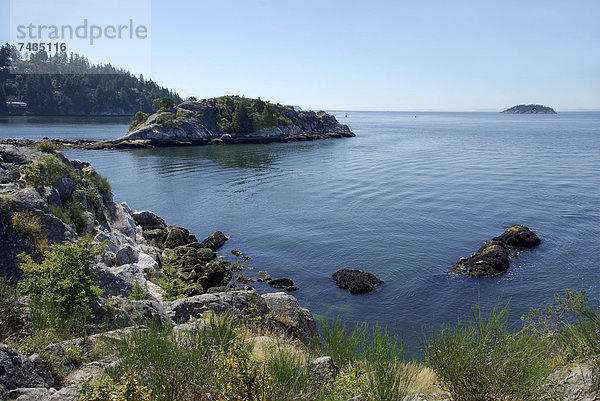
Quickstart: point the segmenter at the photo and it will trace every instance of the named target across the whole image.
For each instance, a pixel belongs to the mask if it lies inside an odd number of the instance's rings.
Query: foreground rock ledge
[[[504,233],[499,236],[495,237],[470,256],[466,258],[462,258],[454,264],[452,272],[467,276],[491,276],[499,274],[505,271],[509,268],[509,257],[519,250],[533,248],[541,243],[540,238],[526,226],[518,225],[513,225],[507,229]]]

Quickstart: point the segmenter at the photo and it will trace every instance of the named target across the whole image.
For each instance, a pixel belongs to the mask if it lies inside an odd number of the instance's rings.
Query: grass
[[[18,211],[13,213],[12,218],[12,225],[13,229],[20,232],[24,237],[28,239],[32,247],[33,253],[33,257],[38,260],[42,257],[45,251],[48,247],[48,241],[46,236],[42,232],[42,226],[39,217],[25,211]]]
[[[425,364],[434,370],[443,389],[451,393],[455,399],[467,401],[482,401],[504,399],[533,400],[544,400],[557,399],[558,395],[548,387],[547,376],[557,368],[551,363],[550,352],[551,346],[549,341],[544,341],[532,332],[524,330],[512,334],[506,325],[507,317],[507,309],[494,308],[490,313],[484,313],[477,306],[473,311],[473,321],[459,324],[452,328],[443,328],[426,339]]]

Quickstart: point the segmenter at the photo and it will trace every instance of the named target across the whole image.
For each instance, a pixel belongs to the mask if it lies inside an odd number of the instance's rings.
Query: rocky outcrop
[[[273,315],[274,319],[293,336],[299,339],[305,344],[309,344],[313,337],[319,336],[317,327],[313,317],[309,310],[304,308],[300,307],[295,297],[282,292],[272,293],[262,294],[261,298],[265,303],[269,310]]]
[[[370,292],[374,290],[375,286],[384,282],[372,274],[358,270],[341,269],[334,273],[332,276],[336,284],[341,288],[350,290],[350,292],[354,294]]]
[[[484,245],[478,250],[467,258],[462,258],[454,264],[453,272],[467,276],[491,276],[499,274],[505,271],[509,268],[509,257],[518,250],[531,248],[539,245],[541,241],[538,236],[527,227],[520,225],[514,225],[505,230],[505,232],[499,236],[495,237]]]
[[[130,148],[156,146],[173,146],[221,144],[302,141],[355,136],[346,125],[338,123],[335,117],[324,112],[296,111],[293,107],[273,104],[256,99],[248,99],[235,96],[225,96],[225,97],[183,102],[170,110],[163,110],[150,116],[146,121],[139,124],[124,136],[115,140],[108,140],[84,146],[95,148]],[[240,113],[241,108],[248,109]],[[268,111],[264,112],[265,107]]]
[[[509,114],[556,114],[556,111],[550,107],[545,106],[538,104],[530,104],[528,105],[523,104],[514,106],[503,111],[500,113]]]

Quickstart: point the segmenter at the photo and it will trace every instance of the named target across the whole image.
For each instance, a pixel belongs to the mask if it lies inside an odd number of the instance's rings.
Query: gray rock
[[[15,181],[19,178],[20,174],[19,169],[15,165],[6,163],[0,163],[0,184],[5,184],[10,183]]]
[[[141,211],[133,211],[132,216],[136,224],[142,227],[143,230],[148,230],[163,229],[167,227],[165,221],[153,212],[146,210]]]
[[[186,322],[193,318],[201,317],[204,312],[211,310],[217,313],[230,312],[242,315],[246,314],[250,306],[257,306],[257,314],[261,316],[266,315],[269,311],[264,301],[252,290],[235,291],[198,295],[188,298],[184,298],[170,302],[164,302],[165,308],[171,320],[177,324],[181,324]]]
[[[11,202],[16,208],[30,210],[36,209],[44,213],[50,213],[47,202],[44,198],[36,189],[32,188],[26,188],[13,195],[11,199]]]
[[[117,251],[115,255],[115,265],[118,266],[135,263],[138,261],[138,251],[131,246],[127,245]]]
[[[80,389],[80,385],[71,385],[61,389],[57,392],[50,396],[49,401],[77,401],[79,397]]]
[[[130,317],[132,321],[139,325],[150,326],[155,323],[162,328],[171,324],[170,320],[163,305],[159,302],[152,300],[144,300],[136,301],[120,297],[110,297],[105,305],[109,305],[124,311]]]
[[[187,239],[189,235],[189,231],[185,229],[180,227],[171,226],[167,228],[167,236],[164,245],[165,248],[173,249],[187,244]]]
[[[58,205],[62,205],[62,201],[60,195],[57,190],[53,187],[44,187],[43,192],[43,196],[47,201],[49,204]]]
[[[112,203],[108,211],[107,219],[110,227],[114,230],[118,230],[127,237],[135,240],[136,231],[135,224],[132,217],[127,211],[123,204]]]
[[[75,189],[75,182],[70,178],[66,177],[62,177],[55,185],[56,190],[57,190],[61,200],[64,201],[68,200],[71,196]]]
[[[265,302],[270,311],[274,313],[274,319],[278,322],[294,336],[300,339],[303,343],[308,344],[313,337],[318,337],[319,335],[317,327],[313,317],[309,310],[304,308],[300,307],[295,297],[283,292],[262,294],[261,297]]]
[[[52,375],[47,369],[44,362],[42,357],[37,353],[32,355],[28,358],[34,365],[36,371],[45,382],[51,387],[55,387],[56,383]]]
[[[49,384],[37,373],[34,363],[22,355],[12,348],[4,344],[0,344],[0,386],[2,386],[8,391],[20,388],[34,388],[39,387],[48,388]]]
[[[42,388],[18,388],[8,392],[8,400],[15,401],[45,401],[49,400],[52,395],[56,393],[56,390],[52,389]]]
[[[333,359],[329,356],[323,356],[316,359],[312,361],[312,372],[319,380],[324,381],[330,380],[335,378],[339,372],[339,368],[335,365]]]

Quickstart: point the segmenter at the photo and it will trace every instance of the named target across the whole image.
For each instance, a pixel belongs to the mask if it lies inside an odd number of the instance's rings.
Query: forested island
[[[537,104],[528,104],[530,105],[520,104],[522,105],[517,105],[500,112],[506,114],[556,114],[555,110],[549,107]]]
[[[178,94],[157,84],[150,79],[145,79],[141,74],[138,78],[128,71],[109,65],[93,65],[84,57],[73,53],[59,52],[50,55],[45,52],[40,52],[23,57],[14,46],[7,45],[0,46],[0,114],[25,115],[133,115],[138,111],[153,113],[153,99],[168,97],[178,102],[182,100]]]

